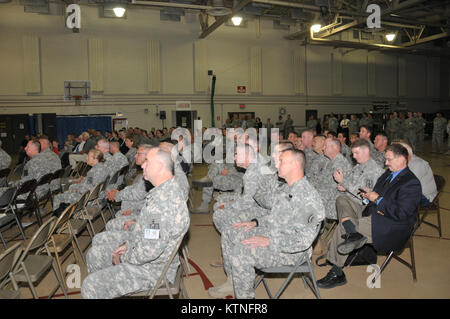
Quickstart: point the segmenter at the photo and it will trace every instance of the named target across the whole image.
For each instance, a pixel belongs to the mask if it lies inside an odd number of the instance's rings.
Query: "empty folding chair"
[[[424,210],[424,212],[421,218],[420,217],[416,227],[418,228],[422,223],[426,224],[438,230],[439,234],[439,237],[442,237],[442,229],[440,212],[440,208],[439,199],[442,192],[445,186],[446,182],[445,178],[439,175],[434,175],[434,177],[437,188],[438,193],[437,194],[431,203],[431,205],[427,207],[424,207],[420,206],[419,209],[419,213]],[[437,212],[437,217],[438,221],[437,225],[436,225],[424,220],[427,216],[428,215],[430,210],[436,210]]]
[[[47,241],[47,245],[49,250],[55,257],[58,270],[65,285],[65,273],[62,269],[62,264],[65,259],[72,253],[77,261],[77,257],[75,253],[76,243],[75,245],[69,222],[76,207],[76,203],[73,203],[64,210],[58,218],[54,224],[50,232],[50,235]],[[67,254],[65,258],[61,260],[60,254],[67,250]],[[79,260],[77,264],[80,264]]]
[[[6,286],[10,281],[10,277],[9,275],[22,252],[22,242],[20,242],[15,244],[0,255],[0,299],[20,299],[20,292],[17,285],[13,283],[14,290],[7,289]]]
[[[22,163],[18,165],[17,165],[12,172],[8,178],[9,182],[11,180],[10,178],[14,176],[15,177],[19,179],[22,175],[25,164],[26,163]]]
[[[321,299],[319,289],[318,289],[312,265],[311,258],[304,254],[303,254],[295,264],[296,265],[284,266],[269,267],[261,269],[256,269],[260,273],[260,277],[256,281],[254,287],[256,289],[262,281],[268,294],[271,299],[278,299],[285,289],[290,282],[295,273],[301,273],[305,288],[307,284],[319,300]],[[267,273],[272,274],[288,274],[287,279],[283,283],[277,293],[273,297],[266,282],[264,278]],[[319,223],[316,227],[315,239],[317,237],[321,228],[322,223]],[[305,274],[309,275],[310,282],[305,278]],[[309,248],[305,250],[306,252]]]
[[[34,286],[34,283],[40,281],[43,276],[47,274],[50,269],[53,269],[58,282],[58,284],[49,295],[50,299],[60,287],[66,299],[67,297],[67,293],[54,260],[47,246],[47,241],[53,226],[56,221],[56,217],[51,217],[39,228],[29,242],[17,263],[11,273],[12,278],[10,279],[14,282],[20,282],[27,283],[31,291],[34,298],[39,299]]]
[[[106,221],[105,217],[103,213],[103,208],[99,202],[99,194],[103,186],[104,182],[98,183],[90,193],[88,197],[84,206],[83,213],[77,218],[86,219],[89,224],[94,235],[96,234],[93,224],[94,219],[95,221],[100,215],[106,228]]]
[[[152,289],[148,290],[141,291],[129,294],[127,296],[139,297],[143,297],[147,298],[152,299],[156,296],[168,296],[172,300],[174,295],[179,295],[180,298],[187,299],[188,297],[184,284],[183,279],[184,268],[180,263],[175,278],[174,283],[170,283],[166,275],[169,268],[175,257],[179,257],[179,253],[180,247],[184,239],[184,235],[178,242],[162,272],[155,285]]]
[[[87,228],[89,234],[92,242],[93,236],[93,232],[90,227],[88,223],[87,219],[81,218],[77,218],[77,214],[80,217],[83,213],[86,202],[91,191],[86,191],[78,200],[75,204],[74,213],[73,211],[72,217],[69,221],[68,225],[70,229],[63,229],[62,232],[64,234],[71,233],[75,244],[84,264],[86,264],[86,262],[83,254],[84,250],[82,249],[80,244],[78,240],[78,236]],[[85,248],[89,247],[89,243]]]

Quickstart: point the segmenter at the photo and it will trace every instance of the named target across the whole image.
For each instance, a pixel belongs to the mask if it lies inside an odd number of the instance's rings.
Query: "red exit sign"
[[[246,93],[246,86],[237,86],[237,93]]]

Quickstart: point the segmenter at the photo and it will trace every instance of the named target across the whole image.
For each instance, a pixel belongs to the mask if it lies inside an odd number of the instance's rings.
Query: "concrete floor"
[[[381,288],[367,288],[366,281],[373,272],[367,272],[367,266],[357,266],[344,269],[348,281],[346,285],[329,290],[320,290],[322,298],[327,299],[334,298],[357,299],[398,298],[450,298],[450,242],[450,186],[448,182],[440,198],[443,231],[440,239],[437,230],[423,224],[415,233],[414,240],[417,275],[417,282],[413,282],[411,271],[396,260],[392,260],[381,276]],[[184,279],[189,298],[210,298],[206,290],[211,286],[222,283],[225,279],[224,271],[220,268],[212,268],[208,263],[220,257],[220,237],[213,225],[211,215],[197,215],[191,214],[191,223],[188,242],[190,265],[190,276]],[[450,182],[450,156],[441,155],[429,152],[418,155],[429,161],[434,173],[443,176]],[[280,298],[315,298],[312,292],[304,287],[302,280],[296,276]],[[56,279],[54,274],[51,270],[36,287],[38,295],[42,297],[46,297],[56,284]],[[192,177],[196,179],[205,175],[207,170],[205,165],[196,164]],[[276,291],[283,282],[284,278],[269,278],[268,282],[272,291]],[[314,267],[316,279],[322,278],[328,271],[330,267]],[[80,288],[69,288],[69,298],[81,299]],[[25,285],[20,287],[21,297],[26,299],[32,297],[30,290]],[[256,291],[256,298],[269,298],[262,284]],[[90,238],[85,230],[80,240],[83,247],[89,244]],[[70,251],[64,264],[64,268],[76,262]],[[13,233],[17,232],[17,226],[3,232],[5,238],[11,237]],[[32,226],[26,229],[27,237],[31,237],[38,227]],[[201,199],[201,191],[195,191],[194,204],[197,205]],[[87,274],[85,266],[81,264],[81,283]],[[436,214],[432,211],[427,219],[432,222],[436,222]],[[409,250],[405,250],[400,256],[409,261]],[[97,231],[104,224],[98,219],[95,224]],[[54,298],[63,298],[60,289]],[[378,259],[378,266],[385,260],[381,255]],[[4,250],[1,246],[0,253]]]

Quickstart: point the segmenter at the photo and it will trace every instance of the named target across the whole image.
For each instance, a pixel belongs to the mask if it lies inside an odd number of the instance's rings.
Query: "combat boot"
[[[228,296],[233,296],[234,294],[234,289],[232,280],[232,276],[231,275],[227,277],[227,281],[224,283],[218,286],[212,287],[208,289],[208,292],[211,297],[218,298],[224,298]]]

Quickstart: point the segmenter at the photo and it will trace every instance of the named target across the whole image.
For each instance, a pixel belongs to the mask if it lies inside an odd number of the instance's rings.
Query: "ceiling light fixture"
[[[115,17],[119,17],[119,18],[124,16],[126,9],[122,7],[115,7],[113,10],[115,15],[117,16]]]
[[[239,26],[241,23],[243,19],[242,17],[238,16],[233,16],[231,19],[234,26]]]
[[[388,33],[390,34],[386,34],[386,37],[387,41],[392,42],[395,40],[396,36],[396,34],[394,33]]]
[[[311,26],[311,30],[315,33],[319,32],[322,26],[320,25],[322,24],[315,24]]]

